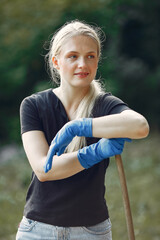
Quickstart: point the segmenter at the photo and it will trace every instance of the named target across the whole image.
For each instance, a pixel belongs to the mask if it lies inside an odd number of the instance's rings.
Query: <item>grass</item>
[[[160,149],[159,145],[160,139],[160,134],[150,134],[150,136],[143,140],[135,140],[131,143],[127,143],[122,157],[126,176],[133,218],[136,240],[158,240],[160,235],[159,221],[160,215],[160,208],[159,204],[160,194],[159,188],[160,178],[160,163],[159,159],[160,153]],[[26,192],[30,181],[31,171],[29,164],[23,152],[21,151],[11,160],[0,162],[0,240],[10,240],[15,239],[15,236],[19,222],[22,218]],[[117,169],[115,159],[111,158],[110,165],[106,175],[106,198],[110,213],[110,217],[112,222],[113,240],[122,239],[127,240],[128,238],[121,191]]]
[[[10,240],[14,239],[15,240],[15,235],[18,225],[23,213],[23,210],[27,188],[28,185],[30,180],[31,170],[29,165],[24,155],[20,154],[17,158],[0,163],[0,239],[3,240]]]
[[[158,240],[160,235],[159,221],[160,213],[160,207],[159,203],[160,195],[159,187],[160,177],[160,163],[159,158],[160,154],[160,150],[159,146],[160,136],[154,134],[143,140],[135,140],[130,144],[125,144],[127,145],[122,156],[123,158],[123,163],[126,177],[133,219],[135,232],[136,240]],[[126,222],[124,212],[121,190],[116,164],[114,158],[112,158],[108,173],[106,176],[106,197],[109,208],[111,221],[112,221],[113,238],[114,240],[121,239],[128,239],[127,234]]]

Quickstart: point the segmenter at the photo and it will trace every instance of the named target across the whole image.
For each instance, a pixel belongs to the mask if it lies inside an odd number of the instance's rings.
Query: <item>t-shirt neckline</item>
[[[56,94],[54,93],[52,88],[51,87],[50,91],[55,98],[56,100],[56,105],[55,105],[58,110],[60,110],[61,114],[68,120],[66,121],[70,121],[68,117],[67,113],[64,106],[62,102]]]

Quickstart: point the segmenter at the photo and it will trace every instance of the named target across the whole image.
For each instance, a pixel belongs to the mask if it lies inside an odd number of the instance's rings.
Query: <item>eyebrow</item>
[[[76,53],[80,53],[76,51],[70,51],[65,54]],[[87,52],[87,54],[90,53],[95,53],[96,54],[98,52],[94,51],[91,51]]]

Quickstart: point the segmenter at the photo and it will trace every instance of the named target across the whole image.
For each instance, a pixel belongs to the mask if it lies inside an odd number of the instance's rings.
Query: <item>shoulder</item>
[[[52,89],[48,89],[46,90],[34,93],[31,95],[24,98],[22,102],[27,101],[34,102],[38,101],[36,102],[40,101],[44,101],[50,97],[51,95]]]
[[[39,130],[43,131],[42,117],[43,118],[48,113],[48,109],[50,109],[50,106],[48,106],[47,102],[49,102],[50,96],[52,92],[53,91],[49,89],[47,90],[35,93],[23,99],[20,106],[20,113],[21,129],[21,133],[22,133],[33,130]]]
[[[95,104],[101,106],[105,107],[109,106],[112,107],[118,104],[125,104],[121,99],[113,95],[112,94],[111,92],[107,92],[107,93],[102,94],[97,97]]]
[[[114,103],[112,102],[119,103],[124,103],[123,100],[122,100],[119,98],[113,95],[112,94],[111,92],[107,92],[103,94],[100,95],[100,97],[99,95],[97,99],[98,103],[103,103],[101,102],[105,103],[103,102],[108,103]]]
[[[48,89],[40,92],[37,92],[31,95],[26,97],[22,100],[20,108],[30,106],[37,107],[42,106],[45,104],[43,103],[50,102],[50,98],[52,97],[52,89]]]

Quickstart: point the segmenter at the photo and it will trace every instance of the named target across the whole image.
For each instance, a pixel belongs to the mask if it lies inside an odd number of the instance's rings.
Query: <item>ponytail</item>
[[[99,80],[93,80],[91,84],[90,85],[90,89],[87,95],[83,98],[78,107],[75,114],[75,119],[83,118],[87,118],[91,116],[92,111],[96,100],[98,96],[102,95],[104,92],[104,91],[101,85],[98,81]],[[68,146],[66,150],[66,152],[71,152],[76,151],[81,148],[85,146],[86,146],[86,138],[84,137],[78,137],[76,136]]]

